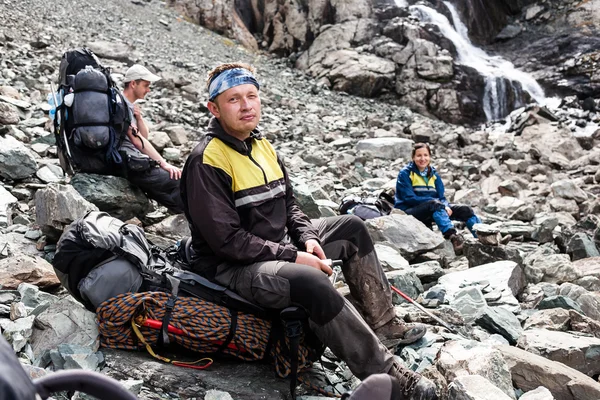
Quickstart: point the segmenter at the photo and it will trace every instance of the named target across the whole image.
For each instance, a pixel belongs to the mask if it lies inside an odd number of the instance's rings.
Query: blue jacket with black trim
[[[395,203],[394,207],[403,210],[403,211],[416,206],[428,201],[435,200],[441,201],[445,206],[449,206],[449,202],[446,199],[444,193],[445,191],[442,179],[434,168],[429,165],[427,177],[422,177],[414,162],[411,162],[400,170],[396,184]]]

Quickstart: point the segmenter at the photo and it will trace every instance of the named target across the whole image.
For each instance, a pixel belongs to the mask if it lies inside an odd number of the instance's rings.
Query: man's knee
[[[277,273],[277,275],[287,279],[289,283],[291,302],[303,306],[308,312],[312,321],[319,325],[324,325],[333,319],[342,309],[344,305],[343,297],[338,293],[329,280],[326,274],[311,267],[299,264],[290,263],[282,267]]]
[[[369,253],[373,250],[373,244],[365,222],[360,218],[354,215],[344,215],[339,217],[339,231],[334,240],[346,240],[353,244],[358,251],[358,256],[361,257]]]

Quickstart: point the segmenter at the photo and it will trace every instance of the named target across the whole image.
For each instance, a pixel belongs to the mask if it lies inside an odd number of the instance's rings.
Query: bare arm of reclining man
[[[160,162],[160,167],[166,171],[170,173],[170,178],[175,180],[180,179],[181,175],[181,169],[171,165],[164,159],[147,139],[139,134],[134,134],[134,128],[130,128],[127,133],[130,140],[138,150],[152,159]]]

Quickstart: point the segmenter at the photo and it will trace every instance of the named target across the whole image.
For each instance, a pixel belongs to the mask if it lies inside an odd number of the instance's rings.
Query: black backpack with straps
[[[93,52],[85,47],[66,51],[62,56],[59,72],[59,87],[53,95],[52,102],[55,106],[54,131],[61,166],[66,173],[72,174],[77,171],[102,174],[112,174],[122,169],[123,161],[119,149],[131,123],[131,117],[126,102],[111,78],[109,69],[105,68]]]

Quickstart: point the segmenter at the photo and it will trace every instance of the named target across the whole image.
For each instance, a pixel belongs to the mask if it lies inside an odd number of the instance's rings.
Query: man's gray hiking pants
[[[232,264],[223,264],[218,267],[215,278],[217,282],[230,288],[248,300],[266,308],[281,309],[291,305],[300,305],[308,311],[310,327],[323,343],[331,349],[334,354],[346,362],[350,369],[358,378],[363,379],[372,374],[389,372],[394,357],[378,339],[372,330],[384,325],[396,316],[391,301],[391,290],[375,252],[372,241],[362,220],[354,216],[340,216],[313,221],[321,240],[321,245],[327,258],[343,260],[343,273],[350,290],[356,308],[335,290],[326,274],[309,266],[281,261],[260,262],[243,266]]]

